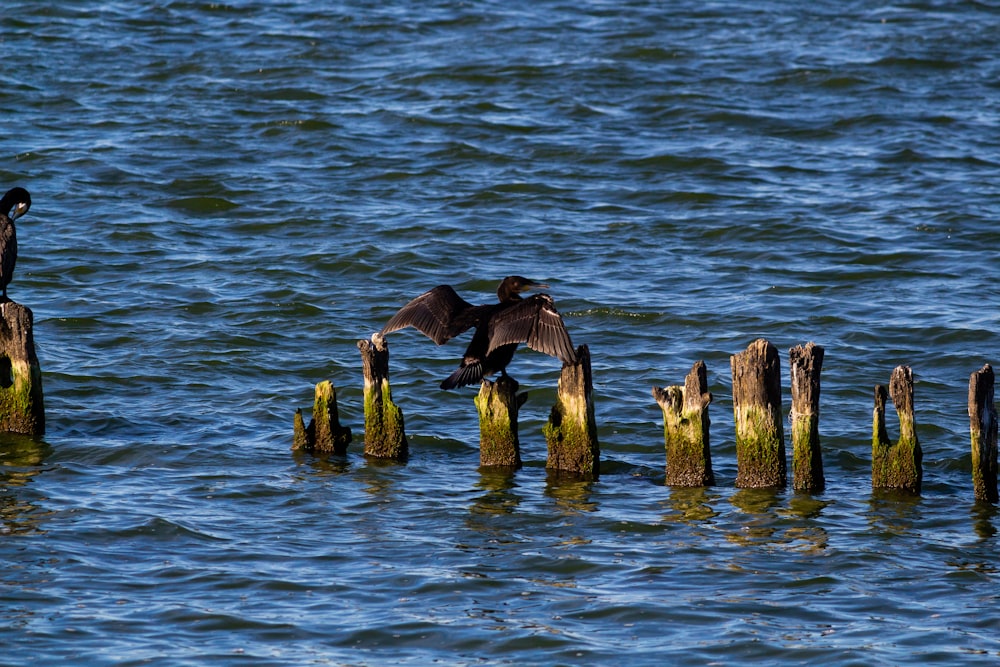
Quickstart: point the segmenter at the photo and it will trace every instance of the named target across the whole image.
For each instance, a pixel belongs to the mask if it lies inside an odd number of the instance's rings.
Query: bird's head
[[[21,187],[15,187],[8,191],[0,202],[0,213],[8,216],[11,221],[15,220],[27,213],[31,205],[31,199],[28,191]]]
[[[549,289],[549,285],[541,283],[519,276],[507,276],[502,281],[498,287],[497,294],[501,302],[520,299],[519,294],[530,290]]]

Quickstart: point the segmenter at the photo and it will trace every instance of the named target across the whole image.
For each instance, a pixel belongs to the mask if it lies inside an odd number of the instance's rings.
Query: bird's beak
[[[10,219],[13,221],[17,219],[23,215],[27,212],[27,208],[23,204],[19,204],[15,209]]]
[[[546,289],[550,289],[549,284],[539,283],[529,280],[524,283],[522,287],[522,291],[524,291],[532,289],[537,290]]]

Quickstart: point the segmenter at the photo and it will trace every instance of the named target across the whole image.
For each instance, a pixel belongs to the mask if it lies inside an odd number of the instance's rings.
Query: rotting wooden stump
[[[381,334],[375,332],[369,340],[359,340],[357,344],[362,356],[364,383],[363,391],[364,399],[365,432],[364,437],[364,455],[375,458],[405,460],[408,455],[408,442],[405,435],[403,414],[400,408],[392,402],[389,381],[389,354],[387,342]]]
[[[312,417],[308,426],[305,426],[301,410],[296,410],[294,422],[294,431],[293,450],[301,450],[322,453],[345,454],[352,437],[350,428],[342,426],[339,421],[335,389],[330,381],[322,381],[316,385]]]
[[[551,411],[550,417],[543,430],[548,446],[547,468],[594,476],[598,476],[600,454],[592,394],[593,384],[589,349],[587,345],[580,345],[576,352],[576,361],[563,366],[558,384],[557,400]]]
[[[790,416],[792,448],[793,489],[797,491],[820,492],[825,488],[825,482],[819,436],[820,396],[820,377],[824,356],[824,348],[810,342],[805,345],[791,348],[789,352],[791,383],[791,409]]]
[[[479,392],[475,398],[475,404],[479,413],[480,433],[480,467],[503,467],[520,468],[522,464],[520,456],[518,430],[518,411],[527,398],[527,393],[517,394],[519,384],[512,378],[504,374],[495,381],[483,380]]]
[[[662,409],[663,415],[666,456],[666,484],[671,486],[696,487],[714,485],[714,480],[709,443],[710,421],[708,411],[713,396],[708,391],[706,367],[704,361],[697,361],[686,377],[684,386],[652,387],[652,395]]]
[[[978,371],[971,373],[968,396],[968,410],[970,421],[972,460],[972,474],[975,500],[998,503],[998,419],[994,400],[995,392],[995,375],[991,366],[987,363]]]
[[[786,486],[787,468],[781,406],[780,362],[776,347],[764,339],[757,339],[751,343],[745,351],[731,357],[732,387],[736,435],[737,463],[738,467],[736,485],[740,488],[758,488],[781,487]]]
[[[883,385],[875,385],[875,405],[873,417],[872,468],[872,489],[897,489],[916,494],[921,492],[922,472],[922,452],[916,435],[914,419],[914,384],[912,370],[907,366],[898,366],[892,371],[888,393]],[[886,429],[885,410],[887,398],[891,398],[895,406],[899,423],[899,438],[894,445],[890,440]]]
[[[33,313],[29,308],[13,301],[0,302],[0,376],[0,432],[16,433],[28,435],[42,435],[45,431],[45,419],[41,372],[33,341]]]

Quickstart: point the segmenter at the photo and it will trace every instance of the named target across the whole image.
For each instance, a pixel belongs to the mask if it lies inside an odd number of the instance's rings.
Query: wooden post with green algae
[[[792,447],[793,490],[817,493],[825,489],[825,482],[819,436],[820,396],[820,378],[825,349],[810,342],[805,345],[791,348],[789,352],[791,383],[791,409],[790,416]]]
[[[300,410],[295,410],[293,450],[297,450],[344,455],[352,438],[350,428],[342,426],[339,421],[335,389],[330,381],[322,381],[316,385],[312,418],[307,428]]]
[[[520,456],[518,430],[518,410],[527,398],[527,393],[517,394],[519,385],[513,378],[503,375],[494,382],[484,379],[475,400],[480,422],[480,467],[499,467],[520,468],[522,464]]]
[[[33,313],[29,308],[13,301],[0,302],[0,432],[15,433],[29,435],[43,435],[45,431],[45,418],[40,365],[37,358],[33,341]]]
[[[998,503],[998,418],[994,400],[995,392],[995,375],[991,366],[987,363],[978,371],[971,373],[968,396],[968,411],[970,419],[973,487],[976,501]]]
[[[875,386],[875,406],[873,415],[872,468],[872,489],[897,489],[916,494],[921,492],[922,472],[922,453],[916,434],[914,421],[913,378],[912,370],[907,366],[897,366],[891,374],[888,394],[882,385]],[[898,441],[892,444],[886,431],[885,409],[887,397],[892,398],[898,417],[900,433]]]
[[[731,357],[733,404],[736,430],[737,470],[736,486],[740,488],[769,488],[786,486],[787,470],[781,402],[780,363],[777,348],[765,339],[757,339],[751,343],[745,351]]]
[[[666,474],[665,483],[670,486],[693,487],[709,486],[715,483],[712,467],[709,443],[710,424],[708,407],[712,400],[712,394],[708,391],[706,367],[704,361],[697,361],[686,377],[684,386],[652,387],[652,395],[662,409],[663,415],[666,456]]]
[[[389,358],[388,343],[380,333],[374,333],[370,340],[359,340],[357,344],[362,356],[364,380],[363,390],[365,423],[364,446],[364,456],[384,459],[405,460],[408,456],[408,443],[405,435],[403,414],[400,408],[392,402],[389,381]]]
[[[600,454],[592,394],[593,387],[589,347],[581,344],[576,351],[576,362],[563,365],[558,385],[557,400],[551,411],[550,417],[543,430],[548,446],[547,468],[597,477],[599,473],[599,462]]]

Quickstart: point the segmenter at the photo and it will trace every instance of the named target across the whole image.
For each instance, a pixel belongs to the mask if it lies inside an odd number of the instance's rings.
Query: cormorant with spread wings
[[[458,369],[440,384],[445,389],[480,383],[484,377],[499,372],[504,376],[519,343],[525,343],[533,349],[560,359],[564,364],[574,362],[576,357],[569,335],[551,297],[546,294],[536,294],[524,299],[519,293],[534,289],[548,289],[547,285],[519,276],[504,277],[497,290],[499,303],[475,306],[462,299],[450,285],[441,285],[415,298],[398,311],[380,332],[384,335],[412,325],[439,345],[475,326],[475,332]]]

